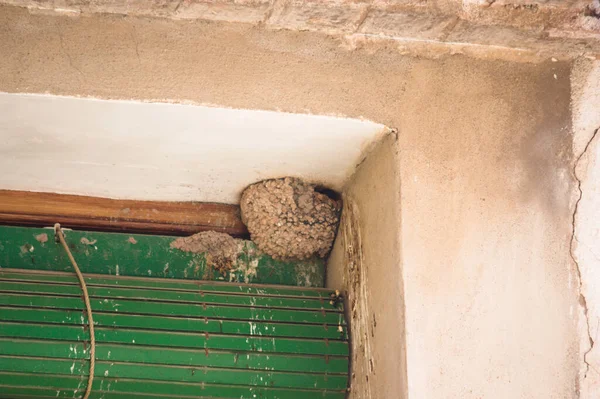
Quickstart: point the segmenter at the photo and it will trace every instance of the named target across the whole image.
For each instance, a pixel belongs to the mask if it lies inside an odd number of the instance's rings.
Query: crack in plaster
[[[135,52],[137,57],[138,63],[139,64],[141,64],[141,61],[139,51],[139,45],[137,37],[137,31],[134,23],[131,23],[132,31],[132,39],[134,43],[135,47]]]
[[[573,168],[573,174],[577,182],[577,187],[579,191],[579,196],[576,201],[572,219],[572,234],[570,244],[570,256],[575,265],[579,281],[579,299],[586,321],[587,329],[587,333],[589,341],[589,348],[583,355],[583,361],[586,368],[583,379],[586,379],[591,366],[587,359],[588,356],[594,348],[595,342],[592,336],[591,325],[588,313],[587,301],[583,291],[583,280],[580,266],[574,254],[574,245],[576,241],[579,243],[576,236],[576,220],[579,204],[583,196],[583,192],[581,187],[582,183],[581,179],[577,176],[577,169],[580,162],[583,157],[587,152],[592,143],[598,134],[600,127],[594,131],[594,132],[589,140],[586,144],[584,149],[577,158]]]
[[[262,20],[261,19],[260,25],[263,25],[267,24],[273,13],[278,4],[278,0],[272,0],[270,3],[268,8]]]
[[[354,33],[358,33],[364,24],[371,12],[372,7],[369,3],[362,12],[355,28]]]
[[[69,52],[67,51],[65,46],[63,34],[61,29],[59,25],[57,25],[57,30],[59,38],[61,50],[66,57],[69,64],[71,68],[78,72],[80,76],[84,76],[81,70],[74,65],[72,58]]]
[[[176,6],[173,11],[174,14],[178,11],[182,4],[184,0],[180,0]]]
[[[442,34],[438,40],[445,41],[447,41],[450,36],[461,21],[461,20],[457,15],[457,18],[456,16],[452,22],[451,22],[443,29]]]

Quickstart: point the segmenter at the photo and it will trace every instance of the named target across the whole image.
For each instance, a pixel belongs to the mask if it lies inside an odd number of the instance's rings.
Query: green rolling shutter
[[[329,291],[322,289],[228,284],[202,281],[155,279],[86,274],[86,279],[96,326],[96,365],[91,398],[138,398],[341,399],[345,397],[348,383],[348,338],[342,304],[330,304]],[[80,398],[85,390],[89,368],[89,335],[82,294],[76,276],[68,273],[9,269],[0,269],[0,398]]]

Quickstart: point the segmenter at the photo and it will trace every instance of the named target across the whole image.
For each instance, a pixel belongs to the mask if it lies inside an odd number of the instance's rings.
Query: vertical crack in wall
[[[575,265],[579,281],[579,302],[583,309],[587,329],[587,333],[589,341],[589,348],[583,355],[583,359],[586,369],[584,375],[585,380],[590,369],[590,364],[587,359],[588,356],[594,348],[595,343],[592,337],[591,324],[589,319],[587,303],[583,287],[583,279],[579,263],[576,258],[574,252],[574,247],[577,240],[576,235],[576,220],[580,201],[583,199],[582,182],[577,173],[577,169],[582,158],[586,154],[592,143],[598,134],[600,127],[594,131],[594,132],[589,140],[586,144],[584,149],[575,161],[573,168],[573,174],[577,182],[577,186],[579,193],[579,195],[576,201],[572,218],[572,234],[570,244],[570,256]]]
[[[64,40],[64,36],[60,25],[56,25],[59,38],[60,47],[63,53],[67,60],[70,67],[76,71],[79,75],[83,77],[84,75],[81,70],[77,67],[76,67],[74,63],[71,55],[69,51],[67,51]]]

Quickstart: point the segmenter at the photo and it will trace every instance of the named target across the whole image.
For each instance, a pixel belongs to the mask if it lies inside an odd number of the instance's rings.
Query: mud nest
[[[179,238],[171,242],[170,247],[178,249],[185,252],[198,253],[205,253],[207,266],[217,271],[222,275],[224,275],[235,266],[240,249],[237,240],[227,234],[212,231],[208,231],[195,234],[191,236]]]
[[[242,221],[246,224],[252,239],[259,249],[275,259],[284,260],[301,260],[306,259],[316,254],[321,257],[325,257],[329,252],[334,240],[340,215],[341,203],[315,190],[315,186],[296,178],[285,178],[264,181],[250,186],[243,193],[240,204],[241,208]]]

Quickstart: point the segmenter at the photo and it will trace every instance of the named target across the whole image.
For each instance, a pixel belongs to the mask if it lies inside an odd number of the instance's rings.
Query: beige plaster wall
[[[352,356],[351,399],[391,398],[404,399],[408,397],[407,385],[404,308],[404,288],[402,272],[399,229],[400,209],[400,194],[396,134],[389,134],[368,155],[344,190],[344,203],[343,214],[336,242],[328,263],[327,285],[333,289],[342,289],[346,294],[347,313],[350,321]]]
[[[576,157],[574,172],[577,176],[579,189],[576,195],[577,210],[574,216],[574,234],[571,246],[573,259],[577,262],[580,278],[581,303],[584,315],[580,321],[580,328],[582,332],[581,351],[583,358],[580,373],[582,398],[591,399],[600,397],[600,234],[600,110],[598,106],[600,102],[600,63],[582,59],[575,66],[572,76],[573,93],[572,98],[574,139],[573,144],[573,151]]]
[[[488,74],[464,64],[460,70],[445,64],[446,68],[426,67],[414,69],[406,89],[411,92],[410,101],[404,105],[397,144],[389,139],[372,151],[345,189],[346,211],[330,263],[328,285],[347,289],[352,326],[355,372],[353,398],[393,398],[377,378],[384,378],[401,399],[407,390],[409,398],[580,398],[580,368],[584,364],[579,347],[584,315],[579,302],[579,273],[569,254],[573,229],[571,220],[576,198],[572,170],[569,66],[546,65],[513,74],[502,69]],[[406,367],[408,388],[403,388],[403,379],[390,376],[390,370],[402,370]],[[401,227],[401,250],[396,250],[394,228]],[[359,257],[351,248],[360,243]],[[400,195],[400,206],[393,199]]]
[[[502,69],[470,65],[461,68],[416,68],[407,89],[412,99],[401,112],[400,157],[402,220],[402,251],[405,287],[407,359],[409,391],[413,398],[578,398],[578,377],[580,361],[577,322],[581,316],[578,301],[578,275],[570,256],[573,180],[571,172],[571,140],[569,67],[565,65],[543,65]]]
[[[567,62],[515,63],[458,56],[427,59],[404,56],[395,44],[363,41],[350,47],[340,38],[312,32],[269,31],[247,25],[196,21],[178,21],[101,15],[81,16],[30,15],[26,10],[0,7],[0,91],[64,94],[126,99],[161,99],[244,108],[362,117],[399,129],[393,165],[401,183],[400,202],[369,193],[399,193],[386,187],[391,155],[380,155],[385,161],[361,164],[355,184],[347,187],[358,212],[363,260],[382,261],[377,265],[366,263],[368,308],[384,315],[372,353],[390,353],[384,363],[375,356],[373,398],[401,398],[404,391],[410,399],[449,398],[576,398],[582,361],[578,272],[570,256],[573,212],[577,190],[573,171],[571,115],[569,111],[571,64]],[[370,221],[367,212],[376,212],[382,219]],[[393,221],[396,232],[382,230]],[[404,372],[403,344],[406,348],[406,376]],[[381,302],[386,291],[391,293],[386,303]],[[382,251],[393,251],[395,256],[385,256]],[[370,389],[357,385],[358,392]]]

